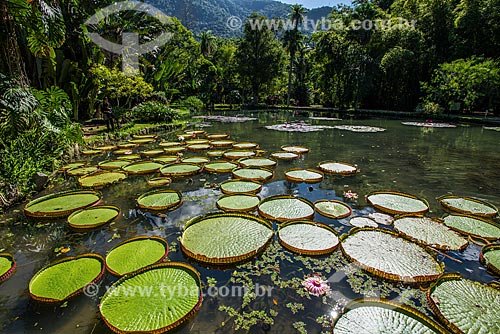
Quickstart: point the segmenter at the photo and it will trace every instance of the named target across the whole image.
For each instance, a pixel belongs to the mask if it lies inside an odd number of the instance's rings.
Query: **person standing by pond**
[[[114,117],[111,104],[109,101],[108,97],[105,97],[103,101],[102,110],[106,123],[108,133],[109,132],[111,127],[111,131],[114,131]]]

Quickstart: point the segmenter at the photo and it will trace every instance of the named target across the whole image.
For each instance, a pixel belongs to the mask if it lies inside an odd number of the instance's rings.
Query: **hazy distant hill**
[[[195,33],[207,30],[212,30],[215,35],[226,36],[234,36],[242,33],[239,30],[235,31],[229,29],[226,25],[228,18],[234,16],[238,17],[244,20],[253,12],[257,12],[268,17],[274,18],[279,17],[285,17],[289,12],[290,5],[271,0],[147,0],[147,2],[162,10],[169,15],[175,16],[181,20],[183,24]],[[308,19],[318,20],[322,17],[326,17],[331,11],[331,7],[322,7],[310,11],[307,15]]]

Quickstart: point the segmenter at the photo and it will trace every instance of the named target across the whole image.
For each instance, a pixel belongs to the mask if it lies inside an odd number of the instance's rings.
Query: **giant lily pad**
[[[98,164],[99,168],[106,170],[112,170],[119,169],[124,166],[128,164],[129,164],[129,162],[122,160],[108,160],[101,162]]]
[[[129,161],[133,161],[141,159],[141,155],[139,154],[129,154],[125,155],[117,156],[116,159],[121,160]]]
[[[202,171],[203,167],[199,165],[191,163],[176,163],[165,166],[160,169],[160,173],[164,176],[175,177],[185,177],[194,175],[199,173]]]
[[[237,160],[242,158],[246,158],[255,156],[257,154],[253,151],[239,150],[232,150],[224,152],[223,157],[230,160]]]
[[[132,273],[147,266],[163,261],[166,257],[168,253],[168,244],[164,239],[157,237],[140,236],[132,238],[121,243],[112,248],[108,253],[106,257],[106,267],[109,272],[116,276],[120,277],[124,275]]]
[[[182,152],[186,150],[186,148],[184,147],[167,147],[163,149],[166,154],[177,154]]]
[[[429,305],[443,323],[455,333],[475,334],[480,333],[500,333],[500,305],[498,302],[500,299],[500,290],[490,286],[462,278],[457,274],[445,274],[427,291],[427,299]]]
[[[67,219],[69,226],[75,229],[89,229],[96,228],[100,226],[104,225],[114,220],[118,217],[120,213],[120,209],[115,206],[95,206],[76,211],[71,214]]]
[[[137,134],[134,134],[132,137],[135,139],[154,139],[158,138],[158,135],[156,134],[145,134],[141,135]]]
[[[293,182],[317,183],[323,181],[323,174],[318,171],[313,169],[293,168],[285,172],[285,176],[288,181]]]
[[[94,166],[80,166],[82,167],[78,167],[66,170],[66,174],[69,176],[81,176],[96,172],[98,169],[98,167]]]
[[[87,190],[89,191],[71,191],[51,194],[34,200],[25,205],[24,212],[26,216],[40,218],[56,218],[68,216],[75,211],[87,207],[94,205],[101,201],[102,196],[99,192]]]
[[[222,133],[220,134],[209,134],[205,137],[210,140],[215,140],[226,139],[230,137],[230,136],[231,135]]]
[[[233,177],[239,179],[251,181],[264,182],[270,180],[274,176],[274,172],[271,170],[263,168],[237,168],[232,171]]]
[[[262,188],[262,184],[255,182],[251,181],[239,180],[227,180],[220,184],[221,191],[225,194],[243,194],[248,193],[255,194],[260,192]]]
[[[356,165],[351,164],[344,162],[324,161],[319,163],[318,168],[325,173],[332,174],[334,174],[344,176],[350,176],[355,175],[358,171],[358,169]]]
[[[258,196],[250,194],[237,194],[235,195],[225,195],[220,198],[216,203],[217,207],[222,210],[228,212],[239,212],[252,211],[256,209],[261,199]]]
[[[419,243],[443,250],[462,250],[468,245],[468,241],[438,220],[424,217],[405,217],[394,220],[394,227],[397,232]]]
[[[391,214],[405,214],[422,215],[430,209],[427,201],[410,194],[400,192],[384,191],[376,191],[367,195],[367,202],[378,210]]]
[[[281,195],[277,196],[272,196],[265,199],[259,204],[258,210],[260,215],[266,218],[282,222],[297,220],[306,220],[312,218],[314,215],[314,208],[313,204],[305,199],[286,195]]]
[[[287,123],[271,125],[265,126],[266,129],[284,132],[303,132],[301,133],[309,132],[313,132],[322,131],[325,129],[331,129],[334,127],[322,125],[309,125],[303,122],[299,122],[297,123]]]
[[[164,150],[162,149],[150,149],[152,150],[147,150],[140,152],[142,156],[147,157],[151,157],[158,156],[164,153]]]
[[[62,302],[82,292],[84,287],[99,280],[103,275],[105,271],[105,261],[103,257],[97,254],[84,254],[76,257],[68,257],[53,263],[43,268],[34,275],[29,283],[29,292],[31,297],[37,301],[48,302]]]
[[[346,305],[341,314],[335,321],[333,325],[333,332],[336,334],[393,334],[397,333],[401,334],[405,333],[412,334],[448,334],[448,331],[426,315],[415,309],[409,306],[382,299],[369,298],[355,300]]]
[[[219,158],[222,157],[225,151],[221,150],[212,150],[214,151],[210,151],[205,154],[209,157],[215,157]]]
[[[215,173],[228,173],[230,172],[234,169],[238,167],[239,166],[235,163],[223,160],[218,160],[220,161],[214,161],[207,164],[204,166],[205,171]]]
[[[181,159],[181,162],[188,163],[201,164],[205,164],[211,161],[210,160],[210,159],[206,157],[200,156],[192,156],[194,157],[189,157]]]
[[[238,161],[242,167],[254,167],[271,168],[275,168],[277,165],[277,161],[272,159],[255,157],[256,158],[245,158],[241,159]]]
[[[469,214],[477,216],[490,217],[495,217],[498,213],[498,209],[491,204],[474,198],[462,197],[451,195],[446,195],[438,198],[439,203],[448,211],[452,213],[456,213]]]
[[[172,179],[168,177],[158,177],[147,180],[147,184],[150,186],[160,186],[169,185],[172,181]]]
[[[234,149],[239,150],[250,150],[259,148],[259,144],[254,142],[237,142],[232,145]]]
[[[495,273],[496,275],[500,276],[500,245],[498,244],[491,244],[483,247],[480,256],[480,262],[486,265],[488,269],[489,269]]]
[[[231,148],[234,142],[235,141],[229,140],[213,140],[209,143],[215,148]]]
[[[449,215],[444,218],[444,223],[450,228],[463,234],[470,235],[474,237],[478,237],[483,238],[487,240],[495,240],[500,238],[500,227],[495,223],[484,218],[467,215]]]
[[[213,264],[225,264],[239,262],[254,256],[264,249],[273,236],[273,231],[270,223],[251,215],[229,213],[217,214],[195,217],[186,224],[181,239],[181,245],[184,252],[189,256],[201,262]]]
[[[113,152],[116,155],[129,155],[133,154],[133,151],[129,149],[119,149]]]
[[[122,172],[112,171],[106,172],[108,171],[102,171],[80,177],[78,180],[79,185],[83,187],[96,188],[101,188],[107,185],[115,183],[120,181],[126,178],[128,176]]]
[[[183,143],[179,142],[162,142],[158,144],[160,145],[159,146],[166,148],[169,147],[178,147],[183,145]]]
[[[161,156],[155,157],[152,159],[155,163],[156,162],[164,164],[169,164],[177,162],[179,158],[178,156],[169,155],[167,156]]]
[[[254,118],[242,116],[228,116],[214,115],[211,115],[207,116],[195,116],[192,118],[200,118],[205,120],[216,121],[224,123],[235,123],[258,120],[256,119],[258,118]]]
[[[187,149],[191,151],[200,151],[207,150],[211,148],[211,145],[209,144],[192,144],[187,146]]]
[[[186,133],[184,134],[190,135],[194,135],[192,136],[198,137],[206,135],[206,131],[204,130],[189,130],[184,132]]]
[[[347,204],[343,202],[335,200],[319,200],[314,203],[314,207],[317,212],[322,215],[329,218],[336,219],[341,219],[350,216],[352,213],[352,208]]]
[[[384,132],[386,129],[378,127],[368,126],[342,125],[338,125],[333,127],[334,128],[340,130],[344,130],[354,132],[367,133]]]
[[[148,174],[157,172],[164,166],[162,163],[151,161],[136,161],[138,162],[134,162],[122,167],[122,169],[126,172],[131,175],[137,175]]]
[[[410,241],[400,237],[392,231],[367,228],[355,228],[351,230],[350,234],[341,236],[341,250],[346,257],[368,272],[386,279],[405,282],[423,282],[432,281],[438,278],[444,271],[443,267],[425,250],[420,246]]]
[[[286,248],[296,253],[308,255],[322,255],[330,253],[337,248],[339,241],[336,234],[332,228],[327,225],[319,223],[307,221],[297,221],[295,222],[291,222],[281,225],[278,231],[278,237],[281,244]]]
[[[109,145],[105,146],[97,147],[96,150],[99,150],[104,152],[108,151],[112,151],[117,149],[117,146],[112,145]]]
[[[441,128],[455,128],[458,126],[446,123],[423,122],[402,122],[401,124],[403,125],[421,127]]]
[[[187,146],[188,145],[205,144],[209,144],[209,140],[207,139],[191,139],[193,140],[189,140],[185,142]]]
[[[366,227],[370,227],[377,228],[378,226],[378,224],[372,219],[368,217],[356,216],[358,217],[354,217],[349,220],[349,224],[350,224],[355,227],[361,227],[359,228]]]
[[[128,140],[129,143],[134,144],[140,144],[138,145],[153,143],[155,140],[155,138],[140,138],[138,139],[134,139]]]
[[[303,146],[295,145],[285,145],[281,147],[281,150],[286,152],[290,152],[301,155],[309,152],[309,148]]]
[[[162,333],[174,329],[196,313],[202,303],[201,281],[197,270],[189,265],[177,262],[168,262],[147,267],[135,273],[121,278],[105,293],[99,306],[100,313],[105,323],[116,333]],[[143,291],[144,287],[151,289],[151,294],[132,294],[128,291]]]
[[[278,151],[280,152],[275,152],[270,154],[270,157],[280,160],[291,160],[296,159],[300,156],[297,154],[292,152],[282,151]]]
[[[67,164],[59,168],[61,169],[58,170],[65,171],[66,171],[73,168],[77,168],[86,166],[87,164],[86,162],[78,161],[80,162],[75,162]]]
[[[118,148],[123,149],[131,149],[137,146],[136,144],[132,143],[120,143],[122,144],[118,144]]]
[[[0,253],[0,284],[4,282],[11,277],[14,272],[16,268],[16,263],[13,256],[11,254],[7,253]]]
[[[182,196],[180,192],[173,190],[156,190],[144,194],[140,196],[137,200],[138,206],[143,209],[156,211],[161,210],[172,210],[176,209],[182,205]]]

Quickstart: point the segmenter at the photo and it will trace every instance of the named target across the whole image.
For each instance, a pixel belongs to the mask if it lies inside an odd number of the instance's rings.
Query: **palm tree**
[[[214,51],[215,45],[216,37],[213,35],[211,30],[207,30],[209,31],[203,31],[200,35],[200,46],[201,54],[206,58]]]

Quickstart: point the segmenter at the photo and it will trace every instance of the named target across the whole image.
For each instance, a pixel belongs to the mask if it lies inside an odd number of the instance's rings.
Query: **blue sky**
[[[352,2],[348,0],[317,0],[278,0],[284,3],[291,4],[296,4],[298,3],[303,5],[304,7],[309,8],[313,8],[325,6],[329,6],[333,7],[340,3],[344,3],[346,4]]]

